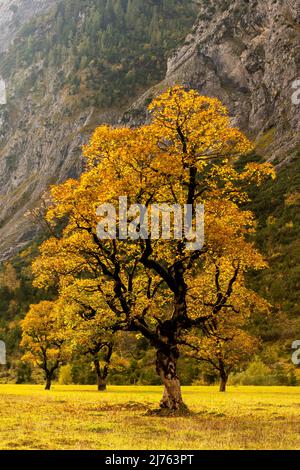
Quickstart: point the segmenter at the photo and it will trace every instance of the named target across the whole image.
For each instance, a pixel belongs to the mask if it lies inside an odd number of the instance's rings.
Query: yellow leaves
[[[47,215],[47,221],[66,220],[66,225],[61,236],[44,242],[39,257],[33,264],[37,287],[55,285],[59,291],[60,314],[66,321],[68,331],[77,330],[79,344],[87,345],[95,332],[101,336],[103,327],[109,328],[116,322],[126,320],[127,324],[141,316],[153,330],[159,320],[172,315],[174,304],[173,292],[154,270],[147,271],[141,261],[144,244],[130,240],[97,240],[96,229],[100,216],[96,212],[101,204],[111,203],[117,211],[117,228],[119,223],[118,206],[120,196],[127,196],[128,204],[143,204],[148,207],[154,204],[205,204],[205,250],[191,269],[186,269],[184,282],[188,285],[188,316],[193,319],[209,315],[220,290],[224,296],[237,266],[239,270],[231,295],[232,311],[241,309],[249,314],[250,305],[260,301],[245,288],[244,273],[249,269],[262,269],[267,265],[247,236],[255,232],[256,224],[252,213],[241,210],[239,206],[249,200],[244,188],[250,183],[260,184],[268,177],[274,177],[275,173],[271,164],[250,163],[240,172],[235,164],[240,156],[253,150],[253,145],[240,130],[232,127],[227,110],[218,99],[200,96],[198,92],[176,86],[156,98],[150,106],[152,122],[135,129],[119,128],[103,125],[96,129],[88,145],[82,149],[86,162],[86,170],[78,180],[69,180],[63,184],[51,188],[51,203]],[[187,267],[190,253],[176,240],[151,240],[151,259],[160,264],[170,274],[176,261]],[[220,270],[216,286],[216,267]]]
[[[175,129],[179,125],[188,125],[196,119],[200,122],[203,117],[204,122],[203,125],[212,120],[212,117],[218,113],[220,118],[227,118],[228,114],[227,110],[218,99],[201,96],[194,90],[186,91],[182,86],[175,86],[154,99],[149,108],[153,115],[153,123],[162,123],[167,127]]]
[[[245,361],[249,360],[259,347],[259,340],[242,329],[244,325],[244,321],[239,322],[235,319],[231,319],[225,316],[219,319],[217,330],[208,336],[199,336],[194,332],[185,336],[184,341],[191,346],[184,349],[188,356],[204,361],[208,362],[219,371],[221,361],[222,366],[230,372],[235,367],[242,365]]]
[[[59,219],[68,214],[72,206],[72,195],[74,190],[78,185],[78,181],[71,179],[60,185],[50,187],[50,191],[52,202],[47,212],[46,219],[51,223],[55,218]]]
[[[54,361],[61,360],[67,357],[68,353],[64,345],[64,336],[63,331],[64,323],[60,310],[55,302],[43,301],[38,304],[31,305],[30,309],[25,318],[21,323],[22,329],[22,336],[21,347],[27,351],[22,359],[31,362],[35,365],[41,363],[45,369],[45,364],[49,364]]]
[[[153,125],[160,140],[167,139],[173,153],[183,156],[185,165],[197,164],[201,171],[204,162],[208,163],[211,159],[226,156],[232,157],[250,152],[254,147],[246,137],[237,129],[231,126],[227,110],[218,99],[201,96],[194,90],[186,91],[183,87],[175,86],[154,100],[149,108],[153,116]]]
[[[83,147],[83,154],[87,161],[89,167],[93,167],[104,159],[108,159],[109,161],[109,156],[115,151],[121,147],[125,147],[130,140],[131,134],[131,130],[128,128],[119,128],[115,129],[107,125],[102,125],[96,129],[90,140],[89,144]]]
[[[37,287],[47,287],[47,285],[56,285],[64,281],[64,277],[70,277],[77,275],[82,272],[89,272],[92,268],[93,259],[89,261],[84,255],[90,251],[93,255],[94,244],[91,237],[88,232],[84,231],[80,232],[75,231],[63,239],[51,238],[42,244],[40,251],[40,255],[33,263],[32,268],[35,275],[34,285]]]
[[[230,201],[216,201],[212,200],[207,202],[205,208],[205,227],[207,254],[212,260],[228,259],[232,263],[233,260],[238,260],[245,271],[248,267],[259,269],[266,267],[264,260],[254,247],[252,243],[248,242],[245,237],[253,232],[256,224],[252,213],[248,211],[241,211],[237,205]]]
[[[245,170],[242,175],[242,178],[250,183],[253,183],[259,186],[267,179],[271,177],[273,180],[276,179],[276,171],[273,165],[267,162],[263,163],[257,163],[253,162],[246,165]]]
[[[284,201],[286,206],[290,206],[299,205],[300,203],[300,192],[296,191],[297,192],[290,193],[285,196],[285,201]]]
[[[124,369],[128,368],[130,365],[130,361],[127,359],[123,357],[116,355],[118,354],[113,354],[112,357],[112,362],[111,366],[116,372],[120,372],[120,373],[124,372]]]
[[[37,365],[38,360],[36,358],[33,353],[29,352],[25,353],[22,357],[22,361],[30,363],[32,363],[33,365]]]

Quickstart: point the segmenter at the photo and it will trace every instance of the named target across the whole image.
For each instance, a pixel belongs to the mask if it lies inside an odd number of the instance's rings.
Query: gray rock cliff
[[[187,37],[184,45],[178,49],[168,61],[168,70],[165,80],[142,96],[125,114],[124,121],[133,124],[143,122],[146,117],[145,105],[150,98],[169,86],[176,84],[182,84],[197,89],[201,94],[219,97],[229,107],[234,123],[241,127],[252,139],[256,140],[258,151],[270,159],[278,158],[283,159],[288,158],[299,143],[300,121],[300,105],[292,100],[297,92],[294,87],[299,87],[296,82],[300,77],[300,1],[272,0],[259,1],[255,0],[197,0],[200,10],[198,20],[193,30]]]
[[[37,97],[31,90],[19,99],[15,94],[14,87],[8,82],[8,105],[0,105],[0,260],[6,258],[23,247],[34,237],[36,230],[24,216],[27,211],[33,208],[49,185],[79,174],[81,169],[80,147],[94,127],[101,122],[135,125],[143,123],[147,118],[146,105],[152,97],[173,84],[183,84],[197,89],[203,94],[219,97],[229,108],[234,122],[256,141],[258,152],[270,159],[278,159],[283,162],[289,159],[299,144],[300,105],[292,101],[295,83],[300,77],[300,0],[231,0],[198,0],[199,12],[198,20],[182,46],[168,59],[168,69],[165,80],[143,94],[125,113],[120,109],[101,111],[89,106],[75,113],[69,113],[65,93],[55,94],[55,76],[49,78],[49,82],[43,88],[43,95]],[[0,52],[10,46],[23,24],[34,15],[47,11],[56,0],[1,0],[0,5]]]

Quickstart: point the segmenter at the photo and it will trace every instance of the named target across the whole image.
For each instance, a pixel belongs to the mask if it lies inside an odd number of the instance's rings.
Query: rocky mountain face
[[[14,196],[20,180],[16,171],[15,164],[17,156],[12,153],[16,152],[20,155],[24,150],[25,145],[31,146],[32,142],[28,141],[28,144],[22,141],[22,119],[24,124],[29,117],[28,112],[22,109],[21,114],[16,113],[16,109],[12,109],[9,104],[5,105],[0,105],[0,189],[0,244],[1,248],[0,253],[0,257],[7,257],[17,249],[22,247],[28,241],[33,234],[28,224],[24,220],[24,213],[26,210],[26,193],[29,198],[32,187],[23,181],[25,188],[21,191],[22,205]],[[54,0],[2,0],[0,3],[0,51],[2,54],[7,51],[24,25],[32,18],[41,15],[49,10],[54,2]],[[17,119],[21,119],[17,134],[12,138],[14,124],[12,122]],[[6,90],[9,90],[9,83],[5,82]],[[26,167],[31,172],[25,161],[21,164]],[[36,195],[37,199],[41,195],[37,193]],[[5,144],[9,140],[9,145]],[[24,236],[24,244],[22,240]]]
[[[6,258],[22,248],[34,238],[37,229],[26,215],[38,203],[41,196],[49,185],[79,174],[81,169],[80,150],[83,141],[81,130],[88,121],[93,111],[90,107],[81,113],[74,114],[70,117],[66,116],[64,96],[57,97],[53,100],[46,96],[42,97],[39,107],[34,103],[30,95],[17,107],[9,103],[2,112],[2,146],[0,156],[0,258]]]
[[[278,159],[282,162],[290,159],[299,143],[300,106],[292,102],[294,82],[300,77],[300,1],[267,0],[263,2],[254,0],[198,0],[199,15],[195,25],[183,44],[169,58],[165,79],[140,96],[125,113],[123,107],[101,108],[88,104],[75,110],[68,105],[70,100],[63,86],[56,92],[56,86],[60,71],[52,70],[46,84],[33,88],[28,85],[28,91],[19,97],[15,84],[20,78],[17,71],[14,75],[14,84],[8,83],[8,104],[0,107],[0,260],[8,257],[23,247],[34,237],[37,229],[23,215],[36,205],[45,189],[51,184],[79,174],[81,169],[80,147],[94,127],[101,122],[137,125],[147,120],[146,104],[150,98],[169,86],[178,83],[198,89],[201,93],[218,97],[228,105],[234,122],[257,142],[258,152],[267,158]],[[2,50],[8,48],[21,28],[31,16],[45,12],[56,0],[12,0],[0,2],[0,37]],[[42,59],[21,73],[30,82],[33,72],[39,77],[39,69],[45,67]],[[47,34],[47,20],[41,34]],[[63,53],[68,54],[67,48]]]
[[[139,9],[144,1],[94,0],[13,0],[0,2],[0,74],[5,80],[7,95],[7,105],[0,105],[0,261],[9,257],[24,247],[37,234],[37,227],[24,215],[34,208],[49,185],[79,175],[82,168],[80,154],[81,147],[96,126],[102,122],[116,124],[128,105],[141,89],[146,89],[145,83],[155,83],[149,72],[153,72],[152,61],[164,63],[164,50],[158,43],[161,33],[154,20],[164,25],[167,21],[165,48],[171,47],[181,33],[184,37],[195,19],[194,9],[189,7],[187,0],[161,1],[160,9],[149,3],[143,18]],[[144,23],[150,14],[154,19],[146,32]],[[117,93],[125,97],[122,104],[120,97],[115,103],[108,104]],[[160,79],[163,75],[157,66],[155,72]],[[173,12],[167,12],[166,4],[173,6]],[[182,33],[177,26],[181,19],[183,24]],[[130,89],[134,89],[133,97],[129,96]],[[137,51],[130,51],[132,43]],[[144,54],[140,58],[139,47]],[[148,62],[150,71],[145,68]]]
[[[124,121],[133,124],[138,124],[146,119],[145,104],[152,96],[171,85],[180,83],[199,90],[202,94],[218,97],[229,107],[234,123],[241,127],[251,138],[256,140],[258,152],[267,158],[284,160],[290,158],[299,143],[300,121],[300,106],[295,99],[300,85],[295,82],[300,78],[300,1],[274,0],[259,1],[255,0],[198,0],[200,12],[197,22],[183,45],[169,58],[167,75],[164,81],[139,98],[124,117]]]
[[[55,0],[1,0],[0,5],[0,50],[1,52],[7,49],[13,41],[23,25],[27,23],[31,18],[40,14],[44,13],[51,7]]]

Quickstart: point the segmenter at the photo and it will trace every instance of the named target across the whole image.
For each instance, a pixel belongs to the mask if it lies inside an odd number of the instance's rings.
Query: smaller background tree
[[[31,305],[30,309],[25,318],[21,323],[22,329],[22,337],[21,346],[26,352],[23,357],[22,360],[30,363],[42,369],[44,373],[46,384],[45,389],[50,390],[52,381],[57,370],[61,364],[67,359],[69,355],[64,334],[64,329],[62,324],[63,318],[59,313],[55,302],[43,301],[38,304]]]
[[[205,362],[211,366],[218,374],[220,378],[220,392],[225,392],[229,376],[232,371],[240,367],[249,361],[258,348],[259,344],[259,340],[241,329],[224,324],[227,321],[222,321],[223,325],[215,332],[206,337],[190,339],[190,350],[187,354],[192,357],[201,362]]]
[[[267,301],[246,286],[245,274],[251,263],[259,268],[264,266],[265,262],[261,256],[253,249],[252,245],[238,238],[232,239],[222,251],[217,245],[211,248],[206,260],[205,271],[199,274],[189,286],[189,295],[194,311],[206,316],[210,314],[211,320],[202,331],[193,330],[190,334],[185,334],[181,344],[187,346],[188,356],[193,357],[197,360],[205,362],[218,372],[220,379],[220,391],[225,392],[229,374],[234,370],[248,362],[258,349],[260,342],[259,338],[251,335],[247,328],[254,312],[258,310],[264,315],[268,315],[270,307]]]
[[[114,347],[114,323],[111,318],[111,315],[107,314],[108,309],[100,295],[93,290],[93,284],[89,283],[91,291],[87,295],[82,295],[82,285],[87,285],[88,280],[82,280],[81,284],[71,286],[65,290],[58,300],[59,309],[64,317],[64,336],[72,353],[73,359],[79,358],[83,356],[90,360],[96,373],[98,389],[100,391],[106,390],[107,380]]]
[[[108,374],[113,352],[113,334],[99,326],[99,319],[94,319],[84,320],[83,318],[77,317],[71,333],[69,329],[69,336],[74,357],[86,356],[92,363],[96,374],[98,390],[102,392],[106,390]]]

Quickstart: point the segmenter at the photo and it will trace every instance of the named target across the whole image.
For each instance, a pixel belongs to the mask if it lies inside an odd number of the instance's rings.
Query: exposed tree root
[[[177,409],[173,409],[162,407],[161,408],[148,410],[145,415],[146,416],[161,417],[183,417],[192,416],[194,413],[191,411],[189,409],[185,404],[183,404]]]

